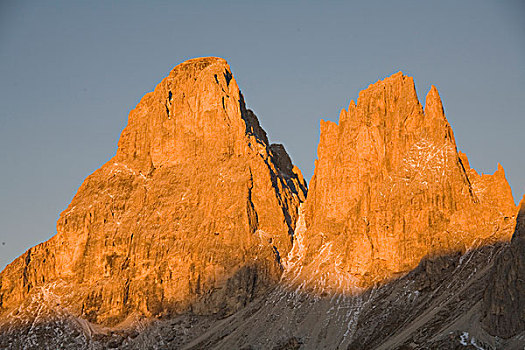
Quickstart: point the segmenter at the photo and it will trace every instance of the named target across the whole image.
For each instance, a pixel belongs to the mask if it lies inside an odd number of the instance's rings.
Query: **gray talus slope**
[[[357,295],[312,295],[300,290],[294,290],[281,286],[276,288],[266,296],[255,300],[233,315],[222,319],[211,316],[184,315],[158,320],[130,320],[128,325],[121,328],[100,328],[71,316],[57,306],[43,309],[53,311],[56,320],[48,324],[26,323],[24,328],[19,325],[0,335],[0,347],[36,349],[42,348],[87,349],[101,349],[111,347],[122,349],[454,349],[522,349],[525,344],[525,332],[520,332],[507,339],[492,336],[481,326],[484,293],[491,281],[494,265],[510,247],[503,243],[467,252],[423,261],[416,269],[400,279]],[[34,301],[32,308],[42,305],[40,301]],[[51,296],[48,303],[54,300]]]
[[[187,345],[184,349],[270,349],[289,344],[298,344],[296,349],[450,349],[470,347],[474,349],[522,349],[525,344],[525,334],[522,330],[505,339],[493,336],[482,327],[484,295],[488,286],[493,282],[493,270],[498,269],[501,258],[511,247],[506,242],[469,251],[465,254],[458,253],[421,261],[417,268],[404,277],[377,288],[373,288],[361,294],[352,296],[337,295],[316,296],[300,291],[278,287],[266,298],[250,305],[240,312],[214,325],[204,334]]]

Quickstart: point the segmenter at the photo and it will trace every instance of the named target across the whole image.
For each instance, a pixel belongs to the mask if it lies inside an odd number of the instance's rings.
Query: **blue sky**
[[[517,201],[525,191],[525,162],[523,144],[525,132],[525,1],[378,1],[357,2],[343,1],[186,1],[4,1],[0,2],[0,269],[31,246],[54,236],[56,220],[86,177],[114,155],[120,131],[124,128],[129,112],[146,92],[151,91],[173,66],[189,58],[214,55],[227,59],[251,109],[256,112],[271,141],[284,143],[294,161],[308,178],[312,175],[321,118],[337,121],[340,109],[370,84],[400,70],[415,78],[421,102],[432,84],[436,85],[442,98],[447,116],[454,130],[459,149],[467,154],[473,167],[482,173],[494,173],[499,162],[503,165]]]

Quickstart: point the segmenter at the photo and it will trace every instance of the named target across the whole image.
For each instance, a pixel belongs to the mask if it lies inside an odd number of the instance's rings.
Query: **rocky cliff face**
[[[306,183],[281,144],[270,144],[255,115],[245,107],[244,100],[225,60],[210,57],[190,60],[177,66],[130,114],[115,157],[86,179],[67,209],[59,217],[56,237],[27,251],[0,274],[0,348],[123,349],[454,349],[463,347],[481,349],[523,349],[525,334],[525,275],[525,198],[521,205],[516,225],[516,210],[502,166],[492,175],[479,175],[458,150],[436,88],[430,88],[424,110],[417,99],[413,79],[398,73],[368,87],[340,116],[339,124],[323,121],[314,177],[306,200]]]
[[[494,175],[479,175],[469,167],[466,156],[458,153],[452,129],[446,119],[437,89],[433,86],[427,96],[424,111],[418,100],[412,78],[398,73],[374,84],[359,94],[357,103],[351,102],[348,110],[341,111],[339,123],[321,121],[321,134],[314,176],[311,182],[305,210],[305,225],[297,235],[302,245],[301,254],[290,256],[296,271],[299,265],[302,271],[292,277],[296,283],[303,283],[322,290],[349,291],[382,283],[410,271],[426,256],[442,255],[502,240],[509,240],[512,232],[515,207],[510,189],[501,166]]]
[[[290,252],[299,203],[306,197],[306,184],[281,145],[271,145],[253,112],[246,108],[237,84],[226,61],[219,58],[198,58],[180,64],[151,92],[145,95],[129,116],[129,121],[120,138],[116,156],[87,178],[57,222],[57,234],[50,240],[30,249],[6,268],[0,276],[0,314],[6,314],[10,309],[46,289],[57,295],[72,313],[95,323],[116,324],[131,314],[155,316],[184,312],[229,314],[279,280],[282,268],[280,258]]]

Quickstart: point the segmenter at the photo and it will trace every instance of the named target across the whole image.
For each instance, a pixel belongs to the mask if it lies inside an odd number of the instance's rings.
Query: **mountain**
[[[437,89],[433,85],[427,96],[424,111],[418,100],[413,79],[399,72],[370,86],[359,94],[357,104],[352,101],[348,109],[341,111],[339,124],[321,121],[321,133],[315,170],[306,203],[305,217],[306,231],[301,233],[304,253],[299,264],[303,267],[301,279],[311,281],[312,286],[342,291],[370,287],[403,275],[415,268],[423,257],[467,250],[488,242],[508,241],[512,234],[513,223],[510,219],[515,213],[515,204],[502,167],[493,175],[480,176],[470,168],[466,156],[458,153],[452,129],[446,119]]]
[[[432,86],[423,109],[417,97],[413,79],[398,73],[369,86],[340,116],[339,124],[322,121],[318,155],[310,189],[282,145],[270,144],[254,113],[248,108],[226,61],[213,57],[192,59],[175,67],[131,112],[114,157],[86,179],[58,221],[55,237],[30,249],[0,273],[0,348],[63,349],[436,349],[517,349],[525,346],[524,279],[524,200],[518,215],[502,166],[492,175],[478,175],[458,149],[436,88]]]
[[[241,307],[255,295],[278,281],[281,273],[280,256],[286,256],[291,247],[299,203],[306,197],[306,184],[281,145],[270,145],[253,112],[247,109],[227,62],[219,58],[191,59],[179,65],[150,93],[146,94],[129,116],[128,124],[120,138],[116,155],[86,179],[57,223],[57,233],[51,240],[30,249],[6,268],[0,276],[0,312],[4,314],[42,289],[51,287],[74,314],[98,324],[115,325],[134,313],[146,316],[154,316],[185,312],[229,314]]]

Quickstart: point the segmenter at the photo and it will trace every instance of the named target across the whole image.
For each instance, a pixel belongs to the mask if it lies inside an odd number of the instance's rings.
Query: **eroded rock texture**
[[[280,278],[282,267],[279,259],[290,251],[299,203],[306,197],[306,184],[281,145],[271,145],[253,112],[246,108],[240,91],[228,65],[223,59],[210,57],[189,60],[175,67],[153,92],[146,94],[129,116],[128,124],[121,135],[116,156],[87,178],[57,222],[57,233],[52,239],[30,249],[6,268],[0,276],[0,315],[36,294],[49,289],[72,313],[95,323],[116,324],[132,313],[148,316],[157,316],[191,310],[197,314],[227,314],[241,307]]]
[[[494,175],[479,175],[470,168],[466,156],[458,154],[452,129],[445,117],[443,107],[437,89],[433,86],[427,96],[424,111],[418,100],[413,79],[399,72],[370,86],[359,94],[357,103],[351,102],[348,110],[341,110],[339,124],[321,121],[321,134],[314,176],[311,182],[305,210],[305,225],[296,235],[301,246],[290,256],[290,263],[298,273],[292,273],[295,283],[303,283],[322,290],[350,291],[390,280],[412,270],[424,256],[442,255],[502,240],[509,240],[513,230],[515,207],[510,188],[500,165]]]

